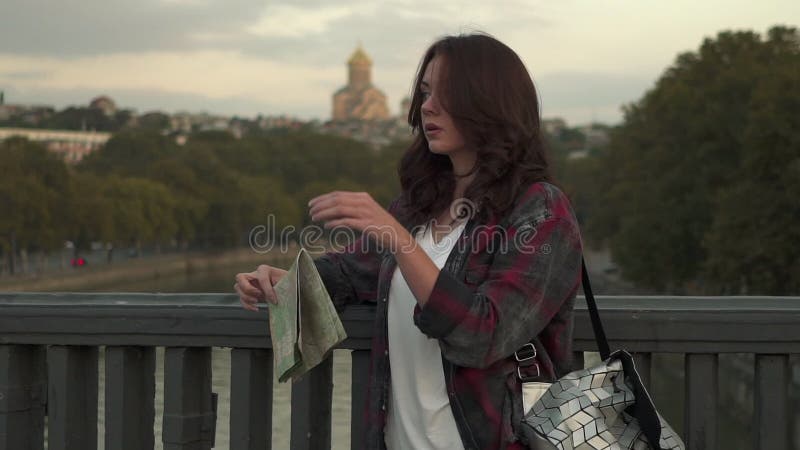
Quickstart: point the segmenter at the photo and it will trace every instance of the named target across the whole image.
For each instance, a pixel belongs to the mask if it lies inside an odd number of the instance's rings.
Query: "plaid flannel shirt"
[[[582,244],[578,224],[568,198],[555,186],[544,181],[532,184],[518,199],[510,214],[481,223],[471,217],[440,272],[425,307],[415,306],[413,318],[417,328],[440,343],[446,387],[457,427],[466,449],[525,449],[515,432],[522,417],[521,387],[514,352],[530,342],[535,346],[541,381],[552,381],[571,370],[573,314],[574,299],[580,286]],[[375,244],[363,236],[339,252],[329,252],[317,258],[315,263],[337,309],[353,303],[375,303],[376,310],[366,410],[367,435],[351,439],[363,439],[364,449],[385,449],[384,430],[390,385],[389,348],[387,324],[389,285],[397,263],[391,252],[378,252]],[[398,202],[398,198],[389,206],[389,212],[396,216]]]

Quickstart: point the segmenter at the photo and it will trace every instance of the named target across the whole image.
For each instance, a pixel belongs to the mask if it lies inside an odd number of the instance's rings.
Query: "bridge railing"
[[[43,449],[46,438],[49,449],[97,449],[98,395],[104,395],[104,449],[152,449],[154,445],[156,347],[164,347],[164,388],[161,441],[164,449],[210,449],[215,442],[217,396],[212,391],[211,348],[231,348],[229,445],[231,450],[272,448],[272,356],[265,313],[256,314],[242,310],[234,294],[2,293],[0,297],[0,450]],[[638,367],[648,385],[662,376],[653,363],[655,354],[668,353],[684,354],[682,367],[674,368],[684,376],[683,388],[673,394],[684,398],[683,435],[689,449],[719,449],[718,416],[719,379],[728,375],[719,371],[719,355],[745,353],[754,355],[752,443],[743,443],[741,448],[792,449],[791,427],[795,416],[790,398],[790,355],[800,353],[800,297],[737,297],[597,296],[601,313],[612,348],[624,348],[635,354]],[[291,388],[291,447],[297,449],[325,449],[331,446],[332,363],[330,358]],[[351,448],[358,448],[364,428],[363,413],[374,309],[355,305],[341,315],[349,338],[340,347],[351,350]],[[585,305],[580,297],[576,309],[574,346],[580,363],[584,352],[596,351]],[[98,392],[98,360],[101,347],[105,353],[105,392]]]

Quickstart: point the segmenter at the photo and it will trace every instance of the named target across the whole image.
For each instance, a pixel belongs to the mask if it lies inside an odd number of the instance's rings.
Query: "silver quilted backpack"
[[[685,444],[657,411],[636,370],[632,356],[622,349],[611,354],[591,289],[584,261],[582,271],[583,286],[595,336],[602,359],[601,363],[593,367],[574,371],[551,383],[534,382],[517,371],[522,380],[524,416],[521,425],[520,439],[532,449],[541,450],[573,450],[627,449],[684,450]],[[521,367],[535,366],[536,348],[531,344],[515,353]]]

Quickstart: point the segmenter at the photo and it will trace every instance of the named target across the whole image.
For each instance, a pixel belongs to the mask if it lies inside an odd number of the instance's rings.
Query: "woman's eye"
[[[430,96],[430,93],[428,92],[422,92],[421,95],[422,99],[425,100]]]

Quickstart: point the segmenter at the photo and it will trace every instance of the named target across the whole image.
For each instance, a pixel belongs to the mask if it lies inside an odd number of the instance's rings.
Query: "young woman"
[[[368,433],[360,438],[369,449],[524,449],[515,432],[522,417],[520,375],[550,382],[571,370],[573,302],[580,285],[582,244],[578,224],[567,197],[554,185],[543,146],[536,90],[524,64],[513,50],[485,33],[443,37],[425,52],[415,83],[408,118],[416,136],[398,166],[402,192],[386,210],[366,192],[330,192],[309,201],[311,218],[330,227],[345,227],[362,233],[342,252],[328,252],[314,261],[336,306],[368,301],[377,304],[367,405]],[[257,300],[275,300],[272,287],[286,271],[263,265],[253,272],[238,274],[235,288],[245,309],[255,309]],[[536,355],[520,367],[517,350]]]

